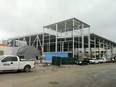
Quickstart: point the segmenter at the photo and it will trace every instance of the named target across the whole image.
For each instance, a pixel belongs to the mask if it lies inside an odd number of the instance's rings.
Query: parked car
[[[98,63],[103,63],[104,62],[103,58],[99,58],[101,59],[98,59]]]
[[[105,58],[101,58],[103,59],[103,63],[105,63],[109,61]]]
[[[89,63],[92,64],[98,64],[99,63],[97,59],[95,58],[93,58],[89,60]]]
[[[79,58],[75,63],[79,65],[88,65],[89,63],[89,58]]]
[[[98,60],[99,63],[105,63],[109,61],[105,58],[101,58],[99,59]]]
[[[31,70],[29,69],[35,68],[35,66],[34,61],[27,61],[23,59],[23,61],[21,61],[21,60],[18,56],[12,55],[3,55],[1,56],[0,57],[0,71],[5,71],[14,70],[12,71],[25,70],[23,71],[28,72]]]

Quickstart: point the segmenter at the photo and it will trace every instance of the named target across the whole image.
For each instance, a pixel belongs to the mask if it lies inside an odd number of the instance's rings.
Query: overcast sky
[[[19,36],[31,34],[38,33],[42,32],[42,27],[49,24],[57,22],[74,17],[90,25],[91,25],[91,32],[95,33],[99,35],[107,38],[112,40],[116,42],[116,0],[0,0],[0,39],[5,39],[14,36]]]

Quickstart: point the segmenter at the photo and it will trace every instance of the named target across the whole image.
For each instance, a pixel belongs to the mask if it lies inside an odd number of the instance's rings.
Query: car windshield
[[[96,60],[94,57],[92,60]]]
[[[79,61],[82,61],[84,59],[79,59]]]
[[[1,55],[0,58],[0,60],[5,56]]]

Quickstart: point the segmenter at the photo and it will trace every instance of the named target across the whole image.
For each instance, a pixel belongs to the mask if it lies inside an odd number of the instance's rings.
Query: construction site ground
[[[116,87],[116,63],[105,63],[101,64],[94,64],[82,66],[78,65],[61,65],[61,67],[54,66],[50,65],[51,66],[41,65],[36,65],[36,68],[27,73],[25,72],[9,72],[1,73],[0,76],[0,87]]]

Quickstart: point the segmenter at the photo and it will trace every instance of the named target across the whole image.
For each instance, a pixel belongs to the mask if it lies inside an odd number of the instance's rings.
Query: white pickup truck
[[[0,56],[0,71],[12,70],[16,71],[21,70],[25,70],[23,71],[28,72],[31,70],[29,69],[35,68],[35,66],[34,61],[21,61],[21,60],[18,56],[12,55],[4,55]]]

